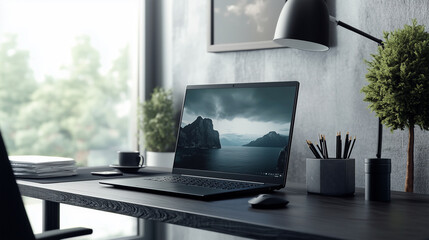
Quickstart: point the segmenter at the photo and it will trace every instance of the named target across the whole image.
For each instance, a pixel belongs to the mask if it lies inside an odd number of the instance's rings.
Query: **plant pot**
[[[391,159],[381,158],[366,158],[365,161],[365,200],[374,201],[383,201],[387,202],[390,201],[391,171]]]
[[[174,160],[174,152],[156,152],[146,151],[145,164],[146,166],[159,167],[169,168],[172,169]]]

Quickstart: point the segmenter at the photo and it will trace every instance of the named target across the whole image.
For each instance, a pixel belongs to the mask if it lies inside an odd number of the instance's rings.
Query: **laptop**
[[[248,193],[257,193],[266,192],[285,187],[299,86],[299,82],[270,82],[268,83],[247,83],[204,85],[188,85],[186,89],[181,115],[180,125],[177,138],[175,155],[172,173],[143,177],[106,180],[100,181],[101,184],[122,188],[182,196],[200,199],[209,199],[220,198]]]

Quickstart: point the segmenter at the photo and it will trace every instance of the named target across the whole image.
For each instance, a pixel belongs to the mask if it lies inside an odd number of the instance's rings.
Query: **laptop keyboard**
[[[163,182],[178,183],[190,186],[207,187],[205,188],[220,189],[226,190],[243,189],[257,186],[261,185],[256,183],[243,182],[224,180],[213,179],[193,177],[176,175],[171,176],[163,176],[147,178],[145,179],[154,181]]]

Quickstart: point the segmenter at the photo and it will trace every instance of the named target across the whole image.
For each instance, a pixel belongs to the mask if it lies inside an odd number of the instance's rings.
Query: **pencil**
[[[317,144],[316,144],[318,151],[319,149],[320,155],[324,156],[323,155],[323,152],[321,147]]]
[[[323,135],[323,139],[325,151],[325,158],[328,159],[329,157],[328,152],[326,139],[325,135]]]
[[[317,159],[317,156],[313,149],[312,149],[310,145],[309,140],[306,140],[307,145]]]
[[[344,149],[343,158],[346,159],[347,157],[349,145],[349,132],[346,133],[345,142]]]
[[[339,138],[340,136],[340,141],[339,146],[340,144],[340,149],[339,153],[341,153],[339,155],[339,159],[341,159],[342,151],[342,136],[340,131],[340,135]]]
[[[320,158],[318,159],[322,158],[319,153],[318,153],[316,149],[312,143],[310,143],[310,147],[312,148],[315,153],[316,158]]]
[[[337,132],[336,139],[336,157],[337,159],[341,158],[341,147],[340,136],[340,132]]]
[[[350,156],[352,152],[356,139],[356,136],[355,136],[352,144],[347,158],[350,158]]]
[[[349,137],[348,148],[347,153],[349,153],[351,146],[352,141],[352,137],[351,136]],[[348,156],[348,155],[347,154],[347,156]]]
[[[306,140],[307,143],[310,149],[313,153],[316,158],[321,158],[321,157],[317,152],[317,151],[314,146],[311,142],[312,141]]]
[[[319,140],[320,146],[322,150],[322,155],[324,159],[325,157],[325,153],[324,148],[322,135],[320,134]]]

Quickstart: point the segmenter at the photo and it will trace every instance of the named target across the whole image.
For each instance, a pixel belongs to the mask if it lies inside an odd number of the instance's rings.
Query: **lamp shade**
[[[327,6],[324,0],[287,0],[282,10],[278,20],[273,41],[281,45],[302,50],[317,51],[325,51],[329,49],[329,14]]]

